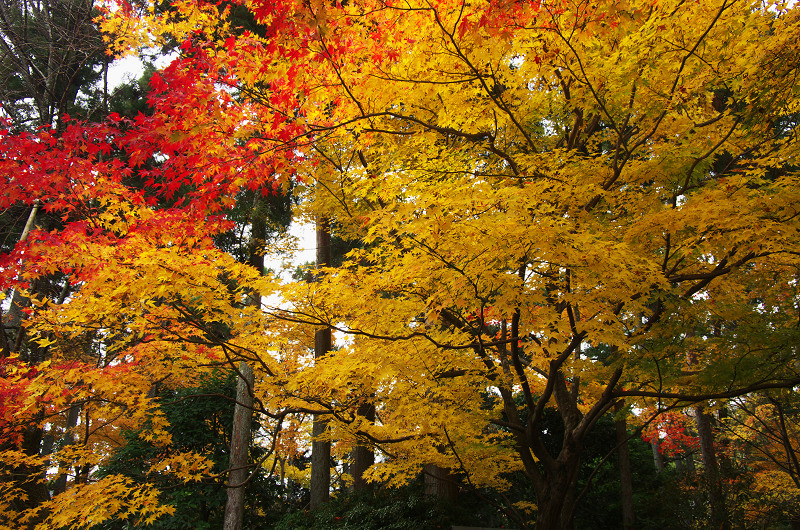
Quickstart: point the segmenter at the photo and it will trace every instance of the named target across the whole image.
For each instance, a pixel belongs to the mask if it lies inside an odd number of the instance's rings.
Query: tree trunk
[[[33,466],[23,465],[16,467],[13,471],[14,475],[22,478],[18,480],[17,485],[25,494],[25,498],[11,503],[12,508],[19,512],[34,509],[51,498],[47,486],[45,469],[41,466]],[[21,450],[28,456],[37,456],[39,452],[42,440],[42,429],[35,425],[31,425],[24,428],[22,438]],[[47,513],[40,510],[36,516],[28,522],[28,528],[33,529],[46,518]]]
[[[553,459],[547,453],[540,453],[539,460],[532,469],[537,508],[535,530],[572,530],[576,504],[577,481],[580,468],[582,445],[567,428],[564,436],[561,450],[557,458]],[[542,447],[541,440],[532,440],[532,445]]]
[[[310,498],[310,507],[314,509],[329,501],[331,454],[331,441],[320,439],[326,433],[328,422],[326,418],[316,414],[313,419],[312,432],[313,439],[312,444]],[[327,328],[316,332],[315,341],[315,357],[320,357],[330,351],[331,341],[331,330]]]
[[[573,526],[572,519],[574,514],[575,494],[578,463],[572,462],[567,465],[559,465],[557,471],[549,474],[544,478],[546,482],[545,491],[537,491],[537,505],[536,530],[571,530]]]
[[[357,492],[364,491],[368,491],[372,489],[372,484],[365,481],[363,476],[367,469],[375,463],[375,454],[368,445],[358,443],[353,451],[352,460],[353,491]],[[365,403],[359,407],[357,414],[370,423],[374,422],[376,411],[374,403]],[[359,160],[364,168],[368,169],[368,164],[362,151],[358,151]]]
[[[312,434],[313,438],[312,447],[310,497],[310,507],[314,509],[329,501],[331,452],[331,444],[329,440],[318,439],[327,431],[327,420],[319,415],[313,417]],[[331,245],[330,224],[328,219],[323,218],[318,221],[316,231],[317,252],[316,257],[317,268],[330,265],[331,259]],[[332,349],[332,336],[330,328],[325,328],[317,331],[315,335],[315,358],[321,358]]]
[[[371,447],[363,443],[358,443],[353,450],[351,473],[353,477],[353,489],[355,492],[364,491],[368,491],[372,489],[372,484],[368,482],[364,479],[364,474],[375,461],[375,457],[374,452]],[[362,417],[367,421],[371,423],[375,421],[375,405],[371,403],[365,403],[359,407],[357,414]]]
[[[63,446],[71,445],[75,443],[74,435],[72,431],[77,425],[78,419],[80,415],[81,405],[73,405],[68,409],[66,428],[62,441]],[[59,474],[56,479],[54,486],[54,495],[60,494],[66,491],[68,473],[64,470],[59,469]]]
[[[228,480],[227,500],[224,518],[224,530],[241,530],[243,523],[245,491],[245,482],[249,474],[248,470],[249,450],[251,438],[251,428],[252,416],[254,375],[251,367],[245,362],[241,362],[239,366],[240,377],[237,382],[237,389],[230,457],[230,469]]]
[[[230,453],[230,468],[224,522],[224,530],[240,530],[243,524],[246,487],[244,483],[249,475],[247,466],[249,462],[249,448],[252,436],[251,430],[254,396],[253,390],[255,382],[252,367],[243,361],[239,366],[240,376],[237,380],[237,394],[234,415]],[[264,273],[264,245],[267,229],[267,220],[264,197],[257,194],[252,208],[248,263],[262,274]],[[261,301],[259,292],[250,292],[246,303],[251,306],[260,307]]]
[[[664,469],[664,460],[660,450],[660,445],[661,443],[660,438],[656,437],[650,443],[652,450],[655,465],[657,472],[661,473]]]
[[[18,288],[13,291],[9,308],[1,330],[3,334],[3,356],[7,356],[13,352],[19,352],[23,336],[22,324],[23,316],[23,308],[30,306],[30,300],[20,292]],[[26,240],[36,221],[36,217],[41,204],[39,200],[35,200],[32,208],[20,237],[19,244]],[[5,334],[7,329],[15,330],[14,341],[9,340]]]
[[[434,496],[442,500],[453,503],[457,500],[458,494],[458,485],[457,478],[451,474],[449,470],[437,466],[432,464],[426,464],[423,471],[424,475],[425,490],[425,494],[429,496]]]
[[[635,518],[633,498],[632,469],[628,444],[628,437],[627,426],[625,418],[621,413],[623,410],[624,405],[622,401],[618,401],[615,405],[615,411],[617,415],[615,422],[616,435],[616,439],[618,446],[618,455],[620,478],[620,486],[623,530],[633,530],[635,527]]]
[[[42,503],[50,500],[50,494],[46,482],[46,469],[41,466],[31,466],[26,465],[15,468],[12,474],[20,479],[13,479],[24,493],[26,498],[12,503],[17,511],[34,509]],[[3,357],[20,352],[24,336],[24,329],[21,324],[24,318],[22,309],[30,305],[30,299],[22,294],[18,289],[14,289],[8,313],[4,322],[0,322],[0,331],[3,335]],[[38,425],[43,416],[43,412],[37,420],[23,428],[20,450],[29,456],[39,455],[42,447],[43,431]],[[27,239],[29,233],[35,225],[37,213],[40,207],[40,201],[36,199],[19,240],[20,244]],[[45,518],[45,513],[41,512],[32,519],[29,527],[33,528]],[[13,342],[4,334],[6,329],[12,329],[16,331]],[[6,448],[9,444],[4,441],[1,448]]]
[[[730,524],[728,518],[726,505],[720,479],[719,467],[714,448],[714,438],[712,428],[712,416],[706,413],[702,405],[695,408],[697,426],[705,478],[708,487],[711,512],[711,520],[712,528],[719,529],[730,529]]]

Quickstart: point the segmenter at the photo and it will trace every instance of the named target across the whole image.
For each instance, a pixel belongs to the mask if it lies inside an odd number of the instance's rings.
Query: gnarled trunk
[[[544,488],[537,488],[537,503],[536,530],[572,530],[574,526],[573,521],[576,504],[576,495],[577,477],[580,466],[580,451],[562,451],[556,464],[551,471],[545,474],[543,478],[545,483]]]

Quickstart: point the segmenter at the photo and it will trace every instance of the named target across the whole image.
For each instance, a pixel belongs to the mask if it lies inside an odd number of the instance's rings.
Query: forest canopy
[[[114,58],[159,46],[178,50],[175,60],[150,76],[146,105],[115,105],[106,93],[101,112],[59,117],[50,109],[38,129],[9,119],[0,146],[1,209],[31,220],[28,232],[9,221],[0,264],[4,292],[0,374],[0,523],[9,527],[84,528],[126,520],[138,526],[173,516],[177,505],[159,489],[167,483],[227,484],[243,491],[256,476],[310,486],[312,508],[328,499],[331,468],[355,486],[403,487],[421,477],[443,490],[478,491],[521,528],[571,528],[590,485],[581,473],[599,433],[611,418],[621,430],[612,453],[642,433],[677,454],[697,454],[707,480],[707,519],[713,527],[730,527],[735,514],[721,477],[731,465],[745,470],[756,492],[779,482],[788,499],[757,497],[744,519],[767,509],[797,521],[798,451],[800,200],[798,153],[800,10],[789,2],[683,1],[372,0],[339,2],[182,0],[97,5],[95,23]],[[291,219],[317,223],[318,262],[289,282],[265,270],[264,255],[281,244],[274,234]],[[226,443],[189,443],[178,434],[175,404],[191,391],[227,396],[212,427]],[[144,444],[147,461],[135,477],[113,471],[120,454]],[[233,463],[236,432],[245,432],[244,466]],[[695,421],[697,442],[679,438],[675,425]],[[229,375],[239,386],[197,390]],[[333,452],[305,465],[313,437],[314,451]]]

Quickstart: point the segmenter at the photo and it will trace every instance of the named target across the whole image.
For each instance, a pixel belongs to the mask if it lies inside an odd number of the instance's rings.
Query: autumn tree
[[[534,495],[510,508],[520,527],[569,528],[574,517],[581,457],[599,419],[620,404],[690,406],[800,384],[793,349],[760,348],[742,340],[745,327],[757,331],[765,344],[782,334],[754,308],[754,299],[772,299],[796,278],[798,237],[796,154],[797,75],[800,10],[788,5],[726,0],[702,3],[668,2],[370,2],[244,2],[262,31],[238,34],[228,31],[225,7],[183,1],[168,13],[125,5],[105,25],[119,49],[166,35],[181,43],[181,57],[153,80],[154,115],[132,119],[133,131],[76,134],[72,143],[89,156],[55,155],[76,165],[69,175],[86,184],[76,198],[48,204],[51,209],[85,208],[93,222],[33,238],[26,252],[43,272],[58,267],[78,273],[82,289],[63,304],[40,305],[30,325],[44,343],[94,328],[106,335],[113,358],[90,380],[73,374],[69,391],[92,403],[105,435],[72,456],[89,465],[108,451],[101,445],[138,417],[160,418],[144,391],[144,382],[158,376],[191,377],[213,366],[248,362],[255,370],[254,406],[272,437],[264,461],[299,447],[285,435],[303,432],[301,418],[326,416],[331,436],[381,448],[385,456],[366,473],[370,479],[403,485],[429,464],[448,471],[465,487],[493,489],[500,500],[513,471],[526,476]],[[208,236],[230,226],[216,215],[244,188],[259,189],[293,179],[310,189],[303,216],[334,221],[342,235],[360,243],[339,267],[323,268],[314,283],[280,284],[214,248]],[[12,375],[22,403],[47,401],[57,408],[59,392],[41,390],[58,377],[63,350],[55,355],[53,372]],[[7,159],[7,176],[20,164],[55,184],[44,192],[64,195],[56,169],[40,173],[39,159],[50,155],[31,151]],[[340,349],[312,362],[314,332],[324,326],[351,337]],[[134,194],[120,178],[155,152],[165,163],[147,171],[148,189]],[[161,464],[187,480],[203,474],[204,456],[195,454]],[[53,512],[50,523],[67,524],[98,505],[87,503],[79,510]],[[99,157],[108,141],[131,154],[124,165]],[[182,200],[167,212],[151,208],[155,196],[174,196],[180,188]],[[562,435],[556,444],[547,443],[546,415],[556,415]],[[251,292],[280,294],[282,302],[244,303]],[[118,487],[106,489],[122,511],[132,505]],[[367,395],[376,408],[374,422],[358,412]],[[164,427],[155,421],[148,436],[167,445]],[[18,271],[23,255],[17,253],[7,267]],[[783,306],[797,313],[796,298]]]
[[[339,90],[331,105],[317,107],[353,145],[349,158],[317,142],[322,158],[314,175],[330,196],[317,209],[344,224],[367,245],[315,289],[314,301],[293,314],[299,320],[325,322],[360,338],[316,371],[317,383],[374,377],[381,424],[364,429],[375,439],[402,439],[389,450],[401,456],[373,469],[377,478],[402,480],[428,462],[463,473],[466,483],[490,483],[502,489],[502,470],[515,465],[523,467],[535,490],[539,528],[568,527],[574,510],[571,501],[582,448],[596,421],[620,398],[697,402],[798,383],[791,359],[747,350],[729,325],[708,336],[689,332],[717,317],[729,322],[751,320],[752,277],[791,280],[795,270],[795,172],[785,164],[795,156],[795,124],[779,131],[774,125],[794,110],[797,88],[794,83],[797,10],[732,1],[693,7],[683,4],[491,4],[483,6],[441,2],[434,4],[320,6],[313,14],[318,24],[308,47],[322,58],[313,75]],[[559,409],[565,432],[561,447],[553,453],[541,444],[541,416],[549,405]],[[585,344],[610,346],[611,354],[605,363],[583,353]],[[481,392],[499,396],[493,411],[482,406]],[[329,394],[328,401],[346,409],[340,394]],[[362,156],[368,161],[368,172],[357,161]]]
[[[3,82],[0,92],[0,115],[14,131],[34,130],[39,127],[51,127],[58,130],[62,127],[62,117],[69,113],[87,116],[102,111],[104,87],[95,85],[103,76],[108,63],[99,29],[92,20],[95,15],[92,2],[78,1],[34,2],[3,2],[0,8],[0,70]],[[26,230],[39,228],[47,230],[62,226],[62,220],[43,205],[41,201],[28,197],[24,200],[4,201],[0,213],[0,234],[4,254],[26,239]],[[29,342],[22,324],[31,301],[20,287],[6,290],[4,285],[4,292],[9,298],[2,307],[0,337],[3,358],[15,351],[32,366],[48,358],[47,350]],[[50,452],[54,444],[68,442],[33,425],[24,430],[21,450],[29,456]],[[69,284],[61,270],[51,274],[38,276],[31,281],[30,292],[63,300],[69,293]],[[47,488],[33,480],[20,481],[28,499],[15,505],[32,507],[50,498]],[[44,476],[43,469],[25,464],[10,475],[3,471],[3,481],[12,480],[15,474]],[[77,421],[77,409],[67,414],[69,423]],[[13,196],[14,192],[8,188],[6,198]],[[10,447],[4,438],[2,445],[3,449]]]
[[[322,159],[314,174],[331,198],[317,203],[318,210],[347,225],[367,246],[316,288],[315,301],[337,300],[335,311],[325,303],[308,304],[295,318],[327,323],[361,337],[315,373],[318,381],[343,380],[343,367],[369,365],[383,414],[368,431],[375,439],[410,437],[390,450],[404,455],[375,468],[375,477],[401,479],[430,462],[462,473],[468,483],[496,483],[511,460],[523,467],[536,489],[537,524],[545,529],[569,526],[574,508],[571,502],[582,447],[595,422],[621,397],[699,402],[797,382],[797,372],[788,358],[748,353],[728,326],[715,336],[689,333],[718,316],[730,323],[749,313],[751,294],[742,289],[754,276],[794,277],[794,172],[784,164],[795,155],[794,129],[779,131],[773,125],[794,109],[796,59],[787,52],[797,29],[797,11],[733,2],[699,6],[494,4],[483,6],[441,2],[437,4],[323,7],[314,13],[319,24],[309,45],[329,72],[329,84],[338,87],[338,100],[322,109],[353,147],[349,158],[317,142]],[[563,444],[554,454],[541,444],[541,415],[547,406],[556,406],[565,425]],[[586,344],[610,346],[611,356],[604,364],[582,353]],[[487,412],[479,397],[486,388],[499,397],[495,409]],[[368,172],[357,163],[360,155],[368,161]]]
[[[156,490],[149,484],[139,484],[119,475],[92,477],[90,473],[109,458],[115,447],[125,443],[124,433],[136,428],[145,441],[163,447],[169,438],[153,390],[193,383],[171,371],[177,349],[155,347],[159,361],[150,364],[136,348],[147,348],[148,336],[133,332],[131,316],[155,316],[140,306],[131,315],[124,311],[106,321],[106,312],[91,324],[84,322],[70,334],[47,332],[35,325],[62,327],[43,315],[48,302],[58,306],[63,300],[37,292],[31,314],[42,313],[43,320],[26,322],[32,347],[48,350],[38,365],[16,355],[3,359],[3,433],[10,445],[2,447],[3,466],[22,479],[3,484],[4,522],[11,526],[83,525],[89,517],[95,524],[111,518],[132,519],[143,523],[170,510],[170,506],[158,507]],[[67,272],[71,290],[87,294],[96,289],[89,286],[93,277],[102,283],[131,286],[115,271],[104,281],[94,274],[114,261],[100,255],[124,241],[136,239],[145,246],[132,253],[141,257],[162,246],[190,249],[196,244],[218,254],[210,237],[233,229],[232,223],[213,219],[202,221],[210,208],[229,208],[236,200],[231,193],[222,201],[187,188],[178,201],[173,193],[160,193],[153,179],[183,164],[205,163],[175,155],[186,152],[167,131],[162,137],[154,123],[163,123],[170,116],[155,113],[126,120],[113,114],[109,124],[71,123],[59,131],[14,134],[4,130],[2,167],[7,189],[2,206],[41,200],[43,210],[62,219],[62,230],[33,232],[28,250],[21,245],[3,259],[4,283],[29,292],[29,278],[45,277],[55,271]],[[236,312],[242,303],[241,293],[260,288],[258,282],[237,280],[236,274],[214,267],[212,282],[218,287],[210,295]],[[55,439],[79,429],[80,444],[66,443],[52,452],[24,450],[24,434],[28,428],[45,428]],[[23,469],[43,469],[58,465],[57,485],[66,474],[74,475],[69,488],[56,486],[55,497],[30,498],[29,489],[46,487],[44,473],[29,473]],[[243,163],[264,177],[258,182],[267,184],[265,193],[254,178],[248,182],[257,197],[272,192],[274,168],[255,162],[250,154]],[[144,297],[163,309],[168,298],[151,275],[140,276]],[[207,334],[229,337],[224,324],[202,322]],[[226,363],[215,354],[203,364],[205,372]],[[188,464],[192,472],[210,470],[205,459]],[[186,303],[200,294],[191,287],[177,298]],[[135,171],[140,182],[152,181],[146,192],[129,180]],[[77,250],[90,261],[72,261],[66,248]],[[191,214],[198,196],[204,200],[199,216]],[[149,164],[153,157],[169,157],[167,163]],[[217,152],[233,153],[215,139]],[[254,270],[225,255],[229,264]],[[165,451],[160,456],[181,459],[187,457]],[[155,208],[159,199],[178,206]],[[263,249],[264,241],[252,244],[254,254]],[[198,271],[194,259],[182,269]],[[76,294],[68,302],[81,305]],[[199,150],[213,158],[213,149]],[[103,495],[119,499],[109,504]],[[132,366],[149,366],[142,373]],[[81,411],[72,423],[73,410]],[[173,461],[167,469],[180,469]],[[182,198],[189,204],[181,211]],[[237,142],[224,132],[221,137]]]

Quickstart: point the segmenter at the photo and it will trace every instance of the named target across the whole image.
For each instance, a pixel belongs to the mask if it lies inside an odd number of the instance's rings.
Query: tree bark
[[[67,416],[66,430],[62,439],[62,445],[66,446],[74,444],[75,440],[73,432],[72,432],[77,425],[81,410],[81,405],[76,405],[70,406]],[[66,491],[68,475],[67,470],[63,470],[59,469],[59,474],[56,479],[53,490],[55,496]]]
[[[314,509],[329,501],[331,452],[331,441],[320,439],[327,430],[327,420],[318,414],[313,417],[312,434],[313,438],[312,445],[310,499],[310,507]],[[317,222],[316,233],[317,250],[316,255],[317,268],[330,265],[331,259],[331,243],[330,224],[328,219],[322,218]],[[315,336],[315,358],[320,359],[332,349],[332,336],[330,327],[316,331]]]
[[[30,301],[27,297],[22,295],[18,289],[14,289],[11,298],[9,309],[2,327],[0,330],[3,334],[3,356],[8,356],[10,353],[19,351],[21,345],[23,332],[22,327],[23,314],[22,310],[26,307],[30,305]],[[32,208],[20,237],[19,244],[26,240],[36,221],[36,217],[41,204],[39,200],[35,200]],[[8,340],[5,329],[11,329],[15,330],[14,341]]]
[[[451,474],[449,470],[440,467],[432,464],[425,464],[424,471],[425,494],[429,496],[434,496],[442,500],[452,503],[456,501],[458,497],[458,485],[457,478]]]
[[[363,443],[357,443],[352,454],[352,462],[351,473],[353,477],[353,490],[356,492],[372,490],[372,484],[368,482],[364,479],[364,474],[375,461],[375,455],[371,447]],[[371,423],[375,421],[375,405],[371,403],[365,403],[359,407],[357,414],[367,421]]]
[[[551,472],[546,474],[543,478],[545,482],[545,489],[537,492],[537,506],[538,506],[535,530],[571,530],[574,526],[572,521],[574,510],[576,480],[580,463],[580,452],[572,453],[566,456],[562,450],[559,461],[564,462],[557,465]]]
[[[237,382],[237,389],[230,457],[230,469],[228,480],[227,500],[224,518],[224,530],[241,530],[243,523],[245,491],[245,482],[249,476],[248,466],[252,416],[254,375],[251,367],[245,362],[241,362],[239,366],[240,377]]]
[[[633,530],[635,527],[635,518],[633,498],[633,492],[632,469],[628,444],[628,439],[627,424],[624,416],[620,413],[623,411],[624,405],[622,401],[617,401],[615,405],[615,411],[617,415],[615,422],[616,439],[618,446],[618,457],[620,477],[620,486],[623,530]]]
[[[658,473],[663,472],[664,468],[664,460],[660,450],[660,445],[661,443],[660,438],[656,437],[650,443],[653,455],[654,461],[655,466]]]
[[[704,408],[701,404],[695,408],[697,426],[705,478],[708,487],[711,512],[711,521],[712,527],[725,530],[730,528],[725,500],[720,479],[719,467],[714,448],[714,437],[712,427],[712,416],[706,413]]]
[[[18,486],[25,492],[27,499],[22,501],[24,510],[33,509],[45,502],[51,500],[46,481],[46,470],[40,466],[21,466],[14,471],[25,477]],[[26,455],[35,456],[39,454],[43,434],[41,428],[37,425],[32,425],[24,428],[21,449]],[[44,519],[46,513],[40,512],[30,523],[29,528],[33,528]]]
[[[240,530],[243,524],[246,487],[244,483],[249,475],[247,466],[249,462],[249,448],[252,436],[251,430],[254,396],[254,375],[252,367],[243,361],[239,366],[240,376],[237,380],[237,394],[234,412],[234,419],[230,452],[230,467],[224,523],[224,530]],[[249,243],[248,264],[258,270],[260,275],[264,273],[264,246],[267,229],[267,219],[264,196],[257,194],[252,207],[251,222],[251,234]],[[251,306],[260,307],[260,293],[254,291],[249,293],[246,303]]]

